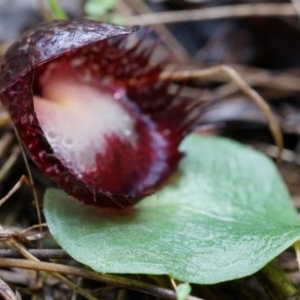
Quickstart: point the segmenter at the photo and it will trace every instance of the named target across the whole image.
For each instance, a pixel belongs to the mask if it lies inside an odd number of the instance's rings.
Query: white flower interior
[[[111,94],[104,93],[93,87],[82,83],[75,82],[71,79],[59,77],[47,81],[47,84],[43,85],[43,98],[38,96],[34,96],[34,105],[38,120],[43,131],[49,143],[59,158],[63,160],[65,164],[79,175],[89,169],[95,167],[96,157],[97,153],[103,153],[106,149],[106,136],[116,135],[120,138],[129,140],[134,143],[134,136],[133,131],[134,125],[132,119],[129,114],[118,102]]]

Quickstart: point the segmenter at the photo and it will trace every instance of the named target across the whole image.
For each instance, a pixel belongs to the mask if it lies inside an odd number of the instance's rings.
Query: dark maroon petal
[[[72,20],[70,21],[54,21],[47,23],[41,25],[23,35],[20,39],[11,46],[5,54],[5,58],[1,66],[1,86],[5,88],[9,86],[22,76],[29,72],[38,65],[55,58],[65,53],[93,43],[113,37],[130,34],[139,29],[138,26],[127,28],[115,25],[96,22],[88,20]]]
[[[182,139],[194,126],[199,114],[194,111],[199,108],[199,103],[194,99],[184,99],[178,95],[169,95],[168,90],[170,83],[158,81],[164,64],[151,65],[149,59],[153,49],[142,47],[140,42],[130,48],[125,47],[125,40],[114,38],[135,32],[137,27],[130,28],[84,20],[72,21],[59,21],[43,24],[26,34],[8,50],[2,62],[0,79],[1,99],[9,111],[16,128],[33,161],[51,178],[70,195],[83,202],[103,207],[124,207],[129,206],[151,193],[155,192],[175,169],[182,155],[177,150]]]

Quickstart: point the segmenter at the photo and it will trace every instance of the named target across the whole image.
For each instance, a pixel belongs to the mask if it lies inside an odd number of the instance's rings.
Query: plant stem
[[[267,294],[269,295],[270,299],[277,300],[281,300],[286,299],[296,293],[296,289],[289,279],[287,278],[285,274],[274,262],[270,262],[258,272],[256,276],[264,288]]]

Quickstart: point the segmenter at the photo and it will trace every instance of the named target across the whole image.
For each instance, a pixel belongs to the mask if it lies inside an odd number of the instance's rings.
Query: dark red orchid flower
[[[174,171],[182,155],[178,150],[178,146],[185,135],[193,129],[197,119],[197,101],[168,93],[170,82],[160,80],[159,77],[165,65],[164,63],[153,65],[149,62],[153,47],[143,47],[141,41],[131,47],[126,47],[126,35],[133,33],[138,27],[125,28],[120,26],[87,20],[71,20],[69,21],[58,21],[42,24],[25,34],[9,48],[2,61],[0,80],[0,95],[2,101],[9,111],[16,129],[31,157],[41,170],[70,195],[85,203],[105,207],[123,208],[132,205],[147,195],[156,191]]]

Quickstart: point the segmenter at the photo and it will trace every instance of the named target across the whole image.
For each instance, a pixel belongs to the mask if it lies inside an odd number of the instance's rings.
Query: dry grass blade
[[[273,4],[263,3],[261,4],[251,4],[229,5],[217,7],[189,10],[173,11],[157,13],[153,13],[136,16],[134,16],[127,20],[127,24],[130,25],[138,24],[142,26],[166,23],[174,23],[190,21],[199,21],[215,19],[234,18],[248,17],[252,16],[261,17],[272,17],[297,16],[298,13],[292,4]]]
[[[27,249],[28,252],[37,258],[42,259],[69,259],[70,257],[64,250],[58,249]],[[22,258],[22,256],[19,251],[11,249],[0,249],[0,257],[3,258]]]
[[[175,291],[177,290],[177,285],[174,279],[172,278],[170,278],[170,281],[172,286]]]

